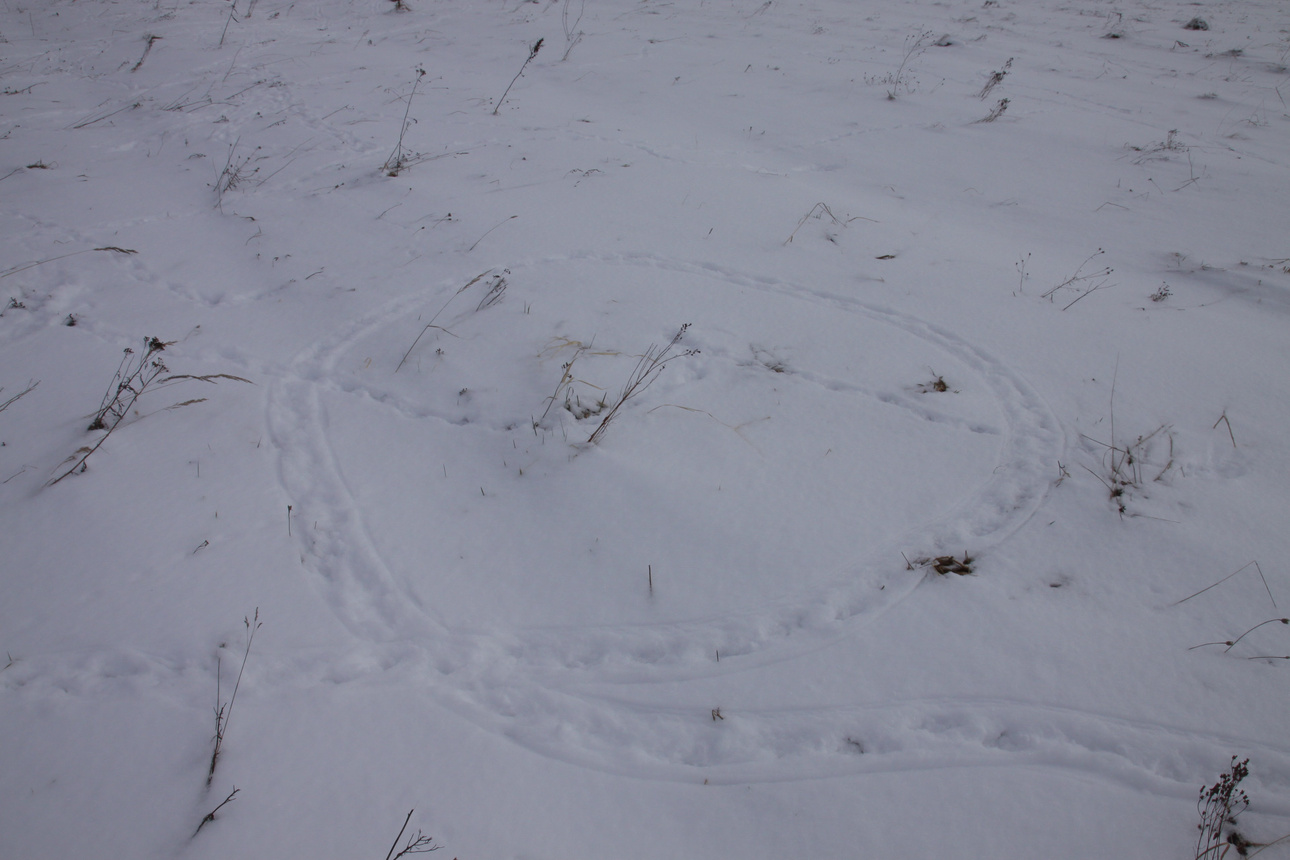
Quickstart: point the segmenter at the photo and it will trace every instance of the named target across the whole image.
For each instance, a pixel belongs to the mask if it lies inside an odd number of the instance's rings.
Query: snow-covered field
[[[1248,756],[1241,837],[1262,844],[1290,834],[1290,340],[1290,15],[1279,0],[947,0],[406,0],[118,0],[5,0],[0,14],[0,848],[2,858],[375,858],[422,832],[449,858],[1193,858],[1197,792]]]

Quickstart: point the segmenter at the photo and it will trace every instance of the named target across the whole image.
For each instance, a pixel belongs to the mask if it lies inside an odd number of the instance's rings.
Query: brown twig
[[[139,61],[131,68],[130,72],[136,72],[143,64],[151,50],[154,43],[163,37],[151,34],[146,36],[146,47]]]
[[[504,102],[508,93],[518,79],[523,73],[528,64],[535,58],[543,44],[544,38],[539,38],[533,45],[527,58],[522,65],[519,71],[508,86],[500,98],[493,112],[493,115],[498,115],[500,108]]]
[[[414,836],[410,836],[408,841],[404,848],[396,854],[395,850],[406,829],[415,810],[409,811],[404,823],[390,849],[385,860],[395,860],[409,854],[427,853],[438,850],[440,846],[433,845],[433,837],[422,836],[422,831],[418,830]]]
[[[1216,429],[1220,423],[1225,423],[1229,432],[1229,437],[1235,449],[1237,446],[1234,439],[1234,436],[1230,422],[1224,409],[1224,411],[1220,416],[1211,429]]]
[[[220,809],[231,801],[240,790],[234,787],[231,793],[219,804],[203,818],[194,832],[193,837],[195,837],[206,823],[214,821],[217,813]]]

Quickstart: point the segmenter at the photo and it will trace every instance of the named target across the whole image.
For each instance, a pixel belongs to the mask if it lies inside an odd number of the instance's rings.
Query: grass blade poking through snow
[[[588,444],[598,443],[625,403],[641,393],[655,381],[667,364],[675,359],[698,354],[698,349],[692,349],[677,353],[672,352],[683,337],[689,326],[688,322],[682,326],[668,343],[661,347],[652,344],[640,358],[624,386],[617,400],[588,439]]]
[[[212,822],[216,819],[216,815],[222,808],[233,800],[241,789],[234,787],[231,793],[213,809],[202,818],[193,834],[194,839],[206,823]]]
[[[986,117],[976,121],[976,124],[993,122],[1001,116],[1008,108],[1010,101],[1008,98],[1002,98]]]
[[[395,853],[411,818],[415,810],[413,808],[407,815],[404,823],[390,849],[385,860],[397,860],[405,855],[427,853],[437,850],[442,846],[433,845],[433,838],[425,836],[419,828],[414,835],[410,835],[404,848]]]
[[[0,403],[0,412],[1,412],[33,390],[39,385],[39,380],[33,382],[29,382],[28,386],[24,390]],[[0,393],[3,393],[3,388],[0,388]]]
[[[1199,834],[1194,860],[1221,860],[1232,843],[1231,838],[1236,836],[1234,831],[1229,838],[1224,839],[1224,829],[1235,825],[1237,817],[1249,804],[1248,795],[1239,785],[1248,774],[1248,758],[1238,762],[1233,755],[1229,772],[1223,774],[1214,785],[1201,789],[1197,804],[1200,817]]]
[[[423,68],[417,67],[411,92],[408,97],[404,116],[396,145],[381,169],[387,176],[396,177],[420,158],[404,149],[404,139],[406,132],[411,124],[409,118],[411,106],[420,82],[426,73]]]
[[[411,345],[405,353],[395,371],[396,374],[403,366],[413,350],[427,331],[431,328],[437,328],[450,334],[444,327],[435,325],[435,321],[455,298],[494,270],[490,269],[476,276],[463,286],[457,290],[423,328]]]
[[[175,342],[164,342],[154,336],[145,339],[142,355],[128,347],[88,429],[107,431],[91,446],[84,446],[67,459],[75,462],[46,486],[53,486],[77,471],[84,471],[89,457],[102,446],[130,412],[143,394],[148,390],[163,387],[168,383],[190,380],[216,383],[220,378],[249,383],[248,379],[224,373],[205,375],[178,374],[161,376],[169,372],[160,354]],[[171,408],[202,402],[204,397],[173,405]]]
[[[243,618],[247,633],[247,639],[244,655],[230,699],[227,704],[220,701],[219,688],[220,684],[219,671],[220,663],[217,659],[217,705],[215,710],[216,722],[216,733],[214,739],[214,746],[206,780],[208,788],[213,779],[220,755],[240,683],[254,638],[255,633],[262,624],[258,619],[258,606],[252,618]]]
[[[566,38],[567,46],[561,61],[566,60],[572,50],[583,38],[585,33],[578,28],[585,10],[585,0],[579,0],[577,15],[570,22],[570,7],[573,0],[564,0],[561,15],[563,28]]]
[[[544,39],[540,37],[530,49],[530,53],[518,72],[499,99],[492,115],[498,115],[500,109],[513,85],[523,73],[528,64],[534,59],[542,46]]]

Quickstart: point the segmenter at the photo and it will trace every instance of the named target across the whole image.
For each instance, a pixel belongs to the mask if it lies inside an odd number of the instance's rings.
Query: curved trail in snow
[[[722,785],[783,782],[863,774],[875,775],[954,768],[1024,768],[1087,776],[1159,796],[1194,801],[1196,788],[1224,769],[1233,750],[1259,763],[1252,777],[1262,814],[1290,815],[1290,770],[1290,747],[1173,724],[1013,699],[965,696],[926,697],[844,707],[727,709],[718,723],[704,709],[653,705],[556,689],[506,674],[488,655],[473,652],[475,676],[473,685],[454,685],[450,676],[452,641],[437,649],[406,643],[367,644],[339,654],[328,649],[257,661],[259,678],[283,689],[307,690],[322,684],[430,684],[439,702],[480,727],[555,760],[598,771],[651,780]],[[3,683],[29,692],[65,695],[137,695],[140,690],[179,689],[176,700],[185,701],[209,682],[208,666],[129,649],[25,659],[12,664]]]
[[[942,515],[855,559],[847,576],[811,593],[782,597],[746,611],[667,623],[471,632],[455,629],[418,604],[384,560],[329,441],[321,393],[347,347],[425,304],[422,296],[397,301],[328,336],[298,357],[291,375],[273,386],[268,399],[268,425],[281,455],[281,479],[291,499],[319,525],[303,539],[302,556],[339,619],[377,650],[394,648],[396,664],[439,691],[441,701],[473,722],[556,760],[645,778],[742,782],[801,779],[848,773],[1017,764],[1080,770],[1155,791],[1190,793],[1235,747],[1258,749],[1265,783],[1290,787],[1290,751],[1170,726],[1034,703],[956,698],[900,702],[868,707],[826,707],[723,713],[720,721],[694,708],[645,704],[629,699],[644,684],[712,678],[802,656],[871,621],[911,596],[930,573],[906,570],[898,560],[901,547],[931,556],[963,550],[987,552],[1023,526],[1043,503],[1065,440],[1057,420],[1028,382],[986,352],[923,320],[836,294],[726,269],[647,256],[586,256],[512,265],[516,273],[554,263],[647,267],[816,304],[909,334],[965,364],[987,387],[1003,420],[999,453],[987,481]],[[833,388],[848,381],[814,378]]]
[[[961,552],[966,546],[979,553],[1005,539],[1029,519],[1051,488],[1052,465],[1062,456],[1063,434],[1057,420],[1028,383],[986,353],[954,335],[915,318],[838,295],[715,267],[647,257],[585,257],[572,262],[650,267],[815,303],[905,332],[958,359],[984,382],[1005,422],[1000,453],[985,484],[936,520],[920,523],[854,561],[847,578],[803,599],[789,599],[749,612],[667,624],[518,631],[504,647],[516,660],[546,671],[596,671],[598,679],[671,679],[709,674],[715,650],[730,657],[760,655],[781,658],[787,637],[808,631],[836,633],[840,623],[873,618],[911,593],[925,579],[923,570],[907,571],[899,560],[902,549],[928,556]],[[353,498],[325,430],[326,418],[318,396],[346,346],[396,320],[404,319],[425,301],[421,296],[396,302],[319,341],[295,361],[295,379],[276,384],[270,394],[267,423],[282,453],[281,477],[292,499],[320,523],[305,548],[338,615],[365,638],[397,638],[412,631],[443,627],[423,613],[406,609],[409,596],[401,594]],[[802,375],[835,390],[851,383]],[[516,271],[565,260],[561,258],[510,267]],[[920,408],[920,418],[946,420]]]

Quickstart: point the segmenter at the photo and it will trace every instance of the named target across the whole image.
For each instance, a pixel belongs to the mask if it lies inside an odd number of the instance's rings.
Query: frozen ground
[[[382,857],[406,816],[451,858],[1194,857],[1198,793],[1237,756],[1251,760],[1241,834],[1258,843],[1290,834],[1290,535],[1290,234],[1290,17],[1276,0],[1217,2],[722,0],[408,0],[406,12],[387,0],[5,0],[0,18],[0,679],[0,857]],[[127,373],[155,336],[166,368],[105,430],[86,431],[125,354]],[[222,752],[207,784],[219,706]]]

